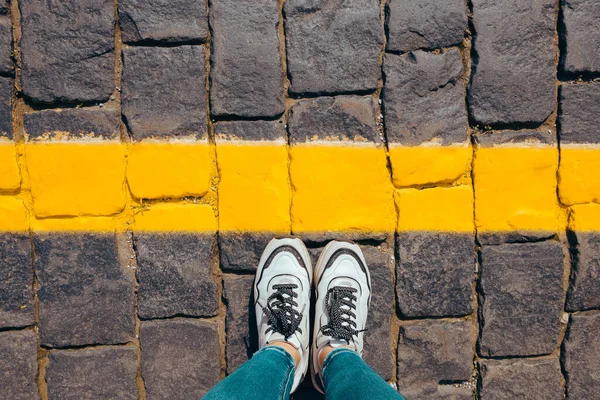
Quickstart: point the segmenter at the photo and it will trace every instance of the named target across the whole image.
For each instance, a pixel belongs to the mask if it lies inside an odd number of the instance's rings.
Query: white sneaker
[[[326,246],[319,258],[315,270],[315,284],[317,288],[315,308],[315,320],[312,351],[311,376],[316,389],[324,394],[324,386],[322,372],[319,362],[319,353],[327,346],[336,347],[349,346],[362,357],[363,347],[363,338],[371,296],[371,284],[369,271],[363,254],[358,245],[349,243],[333,241]]]
[[[292,391],[294,392],[305,376],[308,368],[309,352],[310,324],[309,319],[312,276],[312,268],[309,253],[300,239],[273,239],[267,246],[262,255],[256,274],[254,288],[256,319],[259,338],[259,348],[263,348],[273,342],[286,342],[293,346],[299,351],[301,358],[300,362],[296,369]]]

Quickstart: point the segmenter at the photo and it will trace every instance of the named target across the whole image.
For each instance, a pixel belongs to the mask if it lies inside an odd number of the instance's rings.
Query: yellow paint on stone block
[[[0,232],[25,232],[29,231],[29,222],[27,210],[23,202],[19,198],[6,196],[0,196]]]
[[[219,188],[219,227],[221,231],[254,231],[289,232],[290,226],[290,189],[288,167],[288,151],[285,143],[246,142],[218,141],[217,146],[217,158],[220,179]]]
[[[600,147],[585,147],[581,146],[565,144],[561,146],[561,156],[559,172],[559,193],[562,204],[571,205],[592,202],[600,202]]]
[[[157,232],[180,231],[189,232],[213,232],[217,230],[217,225],[216,218],[212,209],[209,205],[205,204],[181,203],[168,203],[157,205],[151,205],[148,210],[144,210],[135,214],[133,228],[134,231]]]
[[[569,220],[569,228],[572,230],[581,232],[590,231],[600,232],[600,204],[593,204],[580,205],[572,206]]]
[[[396,191],[395,195],[396,203],[399,213],[397,231],[425,231],[474,232],[473,213],[473,194],[472,187],[467,185],[448,188],[435,188],[419,190],[415,189],[405,189]]]
[[[473,152],[471,146],[467,144],[444,146],[424,146],[412,147],[396,146],[391,144],[389,150],[390,161],[392,166],[394,186],[401,188],[403,187],[418,186],[454,182],[469,172]]]
[[[141,142],[132,144],[130,151],[127,170],[127,177],[130,189],[135,198],[151,199],[160,198],[173,198],[191,196],[198,197],[207,193],[210,185],[210,170],[209,147],[208,143],[202,142]]]
[[[0,191],[15,191],[19,189],[21,184],[21,177],[18,165],[17,164],[17,159],[16,148],[13,142],[5,141],[0,141]]]
[[[118,142],[36,142],[26,144],[26,161],[30,176],[34,213],[39,217],[91,215],[110,215],[118,213],[123,210],[125,203],[125,168],[124,147]]]
[[[118,225],[116,219],[111,217],[69,217],[67,218],[46,218],[42,219],[32,218],[31,223],[32,230],[38,232],[116,232]]]
[[[371,145],[348,144],[344,146],[339,143],[327,145],[323,143],[315,144],[294,145],[290,150],[291,162],[291,179],[293,187],[292,214],[292,227],[294,232],[345,231],[374,232],[393,232],[396,224],[396,215],[393,197],[394,188],[387,167],[385,149]]]

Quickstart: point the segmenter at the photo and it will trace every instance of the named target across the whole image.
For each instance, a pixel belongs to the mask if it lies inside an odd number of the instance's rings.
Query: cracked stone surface
[[[2,377],[2,385],[0,385],[0,398],[6,399],[23,400],[36,400],[40,398],[37,386],[37,376],[38,368],[37,361],[38,343],[37,338],[32,330],[22,330],[18,331],[12,331],[0,332],[0,363],[0,377]]]
[[[563,35],[565,46],[562,64],[562,68],[567,72],[573,73],[600,72],[600,8],[596,0],[566,0],[561,3],[562,7],[564,28]]]
[[[597,344],[600,339],[600,312],[596,311],[572,315],[564,343],[564,362],[565,374],[567,378],[567,399],[592,398],[597,398],[600,394],[600,378],[596,372],[600,369],[600,350]]]
[[[600,285],[598,284],[600,280],[600,234],[593,232],[575,232],[577,257],[576,260],[576,265],[572,265],[575,271],[568,294],[566,305],[566,311],[579,311],[600,308]]]
[[[594,110],[600,100],[600,82],[591,82],[584,84],[563,84],[560,88],[560,95],[559,99],[560,103],[559,117],[560,127],[559,133],[561,143],[568,144],[573,144],[600,143],[600,133],[597,128],[600,119]]]
[[[12,31],[12,22],[10,16],[0,16],[0,73],[5,74],[14,74],[14,68],[12,54],[12,46],[13,42]]]
[[[13,131],[12,124],[11,92],[13,87],[13,80],[9,78],[0,77],[0,137],[4,136],[12,140]]]
[[[31,241],[28,235],[0,234],[0,328],[15,328],[33,325],[35,318],[33,290],[33,272],[31,267],[32,257]]]
[[[86,137],[90,137],[108,139],[118,139],[120,134],[121,115],[117,109],[97,108],[71,108],[73,109],[53,110],[46,110],[24,113],[24,125],[25,131],[31,139],[49,139],[52,137],[59,137],[66,132],[72,136],[81,138]]]

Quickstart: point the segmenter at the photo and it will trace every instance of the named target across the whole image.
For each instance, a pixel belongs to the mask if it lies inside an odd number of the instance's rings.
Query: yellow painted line
[[[563,144],[561,147],[559,177],[559,192],[562,203],[569,205],[581,204],[593,202],[600,202],[600,147],[586,147],[579,145],[573,145]]]
[[[569,221],[569,226],[570,230],[587,232],[591,231],[600,232],[600,204],[587,204],[585,205],[579,205],[571,207],[571,211]]]
[[[21,177],[19,168],[17,162],[16,146],[12,142],[6,141],[0,141],[0,192],[12,192],[19,189],[21,182]]]
[[[4,196],[0,196],[0,231],[9,232],[29,232],[29,218],[27,210],[22,200],[16,197]]]

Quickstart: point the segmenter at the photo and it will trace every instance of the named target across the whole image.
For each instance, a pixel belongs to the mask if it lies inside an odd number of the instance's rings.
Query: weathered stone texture
[[[12,114],[11,97],[13,85],[13,80],[9,78],[0,77],[0,137],[5,136],[12,140]]]
[[[29,236],[25,234],[1,234],[0,239],[0,328],[31,326],[34,322],[33,280],[32,261],[31,242]]]
[[[396,260],[396,292],[399,311],[403,316],[411,318],[418,317],[427,317],[460,316],[470,314],[473,310],[472,297],[475,260],[475,245],[473,236],[465,234],[439,233],[427,232],[423,233],[407,232],[398,234],[396,241],[396,246],[398,253]]]
[[[136,384],[137,372],[137,353],[135,347],[121,347],[119,348],[95,348],[72,351],[54,351],[50,354],[45,376],[49,398],[70,400],[83,399],[116,399],[133,400],[138,398],[138,389]]]
[[[5,14],[9,12],[10,10],[10,0],[0,0],[0,14]]]
[[[381,75],[378,58],[382,49],[383,39],[383,29],[380,19],[380,5],[378,0],[352,0],[341,2],[330,0],[324,1],[288,0],[284,5],[288,73],[290,80],[290,91],[297,93],[333,93],[374,90]]]
[[[391,0],[388,5],[387,26],[388,31],[387,50],[404,52],[419,49],[435,49],[458,44],[463,41],[468,24],[466,3],[462,0],[437,1],[433,0]]]
[[[19,400],[35,400],[40,398],[37,386],[37,374],[38,370],[37,359],[38,344],[37,339],[33,331],[29,330],[14,331],[0,332],[0,398],[4,399]]]
[[[152,47],[129,47],[124,50],[124,65],[122,87],[122,109],[129,131],[135,140],[153,137],[171,137],[194,136],[201,137],[206,134],[206,108],[204,48],[199,45],[162,48]]]
[[[600,397],[600,376],[597,371],[600,371],[600,348],[598,344],[600,340],[600,312],[588,312],[572,315],[571,320],[564,343],[563,353],[564,361],[564,367],[567,380],[567,399],[573,400],[578,399],[591,399]]]
[[[140,330],[140,343],[142,350],[142,374],[148,399],[200,399],[220,380],[220,348],[217,324],[212,321],[175,319],[177,320],[149,321],[142,322]]]
[[[230,140],[253,141],[269,141],[286,140],[287,134],[285,127],[282,120],[276,121],[246,121],[241,120],[237,121],[227,121],[215,123],[213,126],[217,140]]]
[[[290,143],[300,143],[321,140],[341,141],[346,140],[361,142],[367,141],[379,143],[383,141],[377,127],[378,106],[372,96],[336,96],[334,97],[323,97],[301,100],[292,106],[290,110],[288,125],[290,134]]]
[[[545,0],[534,2],[525,2],[518,0],[508,0],[500,2],[493,0],[473,0],[474,49],[476,53],[474,60],[474,71],[468,97],[473,118],[483,124],[542,123],[555,108],[556,99],[555,90],[555,78],[556,74],[554,42],[555,28],[555,0]]]
[[[558,358],[551,359],[515,360],[485,360],[481,365],[481,389],[480,396],[481,400],[519,399],[528,400],[544,399],[553,400],[563,400],[563,389],[561,383],[562,376]]]
[[[214,235],[169,233],[161,234],[136,234],[134,238],[138,265],[137,273],[138,287],[138,313],[141,318],[145,319],[170,317],[175,315],[198,316],[213,316],[217,314],[219,296],[217,285],[212,273],[213,259],[213,252],[216,239]]]
[[[480,342],[480,351],[483,356],[490,357],[543,355],[552,353],[556,347],[560,329],[560,317],[563,306],[563,289],[564,255],[560,244],[553,241],[536,243],[508,244],[497,246],[484,246],[481,250],[481,282],[482,328]]]
[[[89,137],[111,139],[119,139],[120,131],[120,114],[117,109],[99,108],[71,108],[73,109],[51,110],[46,110],[24,113],[24,125],[26,134],[31,138],[47,139],[53,137],[61,137],[66,133],[76,137]]]
[[[125,343],[132,340],[134,335],[134,274],[121,265],[114,235],[108,234],[73,233],[61,233],[43,234],[34,235],[35,263],[39,284],[38,296],[39,300],[39,322],[41,345],[51,347],[59,347]]]
[[[223,279],[224,289],[224,300],[227,307],[226,326],[227,337],[226,338],[226,352],[227,372],[229,375],[250,358],[253,353],[259,349],[256,348],[257,342],[257,337],[255,315],[253,303],[253,288],[254,276],[244,276],[234,277],[228,276]]]
[[[247,2],[236,0],[211,0],[209,12],[212,34],[211,71],[211,115],[216,116],[269,117],[284,113],[283,74],[277,29],[279,22],[279,9],[277,0],[263,0],[253,1],[251,5]]]
[[[10,16],[0,16],[0,74],[12,74],[14,70],[12,55],[12,24]]]
[[[562,54],[562,67],[566,72],[575,73],[593,72],[594,73],[600,72],[600,4],[595,0],[566,0],[561,2],[563,14],[564,32],[561,32],[565,45],[564,54]]]
[[[600,123],[600,117],[598,111],[598,104],[600,104],[600,82],[592,82],[583,84],[564,84],[560,86],[559,129],[560,140],[562,144],[573,143],[577,144],[594,143],[600,143],[600,131],[598,127]]]
[[[256,271],[260,258],[269,241],[273,238],[273,234],[268,234],[236,232],[226,233],[219,233],[219,243],[220,263],[222,270],[241,271]]]
[[[119,5],[119,21],[123,42],[127,43],[146,42],[160,42],[173,43],[195,41],[204,41],[208,34],[208,22],[206,12],[205,1],[170,0],[120,0]]]
[[[470,322],[465,320],[458,321],[428,320],[423,320],[401,327],[398,345],[398,360],[397,381],[400,392],[408,399],[471,399],[471,389],[465,388],[451,390],[439,382],[450,381],[458,382],[470,380],[472,374],[473,350]]]
[[[462,77],[463,67],[460,53],[456,48],[440,54],[419,51],[402,55],[386,54],[384,61],[385,86],[383,94],[387,137],[389,141],[412,146],[431,141],[447,144],[465,142],[468,138],[467,129],[468,123],[465,102],[465,90]]]
[[[112,0],[72,0],[57,2],[46,2],[35,0],[24,0],[19,2],[21,14],[22,37],[21,42],[23,94],[32,101],[44,103],[61,102],[75,103],[107,100],[113,92],[115,60],[114,49],[114,4]]]
[[[576,240],[576,264],[571,266],[574,268],[574,275],[567,299],[566,307],[567,311],[579,311],[600,308],[600,234],[596,232],[575,232]]]

